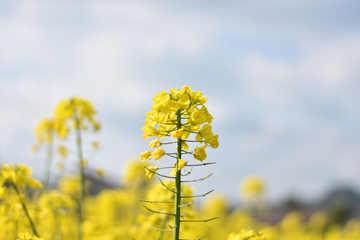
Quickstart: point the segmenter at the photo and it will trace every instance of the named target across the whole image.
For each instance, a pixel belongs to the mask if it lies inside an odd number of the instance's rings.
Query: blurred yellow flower
[[[57,166],[58,170],[63,171],[65,168],[64,164],[60,162],[56,164],[58,165]]]
[[[57,106],[55,110],[54,116],[55,116],[54,128],[59,137],[59,138],[63,139],[67,137],[70,129],[75,129],[78,127],[83,130],[87,130],[91,126],[95,132],[100,130],[100,124],[95,118],[96,111],[91,102],[85,99],[78,97],[74,97],[67,100],[62,100]]]
[[[232,233],[229,235],[227,240],[266,240],[265,236],[263,234],[259,233],[252,229],[242,229],[236,234],[237,233]]]
[[[35,128],[35,134],[37,141],[38,144],[47,143],[48,143],[52,142],[53,138],[54,128],[54,120],[50,118],[45,118],[41,120]]]
[[[58,147],[58,151],[61,157],[63,158],[67,158],[68,154],[68,151],[66,147],[62,145],[59,145]]]
[[[104,169],[98,168],[95,169],[97,175],[102,178],[103,176],[104,178],[105,173]]]
[[[249,176],[243,180],[240,187],[241,187],[241,192],[244,198],[248,200],[255,198],[262,198],[265,193],[265,183],[263,179],[261,177],[257,176]]]
[[[20,239],[29,240],[32,238],[31,234],[27,232],[26,233],[20,232],[18,235],[18,236]]]
[[[81,159],[81,164],[83,168],[87,168],[88,166],[88,161],[84,159],[82,161]]]
[[[33,179],[31,175],[32,171],[29,167],[24,164],[2,164],[0,167],[0,186],[2,186],[7,183],[14,184],[19,186],[24,189],[27,186],[31,188],[42,188],[42,184],[37,180]]]
[[[97,141],[93,141],[95,142],[92,142],[92,148],[93,150],[97,150],[99,147],[99,143]]]

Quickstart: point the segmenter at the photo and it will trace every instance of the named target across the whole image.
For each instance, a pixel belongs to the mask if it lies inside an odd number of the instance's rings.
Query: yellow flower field
[[[194,193],[192,182],[205,181],[208,176],[198,179],[191,179],[191,173],[201,167],[216,163],[207,161],[206,148],[218,149],[220,136],[213,134],[211,125],[213,117],[205,106],[207,99],[200,91],[192,91],[188,85],[180,89],[170,89],[169,93],[162,91],[155,96],[151,112],[146,113],[145,125],[142,129],[144,139],[157,137],[149,142],[149,147],[154,150],[139,153],[139,160],[130,160],[126,167],[125,175],[117,188],[104,188],[95,194],[91,193],[93,186],[107,175],[102,168],[89,168],[88,162],[84,157],[85,146],[84,133],[91,131],[98,132],[102,126],[96,118],[96,110],[90,101],[79,97],[63,100],[55,109],[54,115],[41,121],[35,130],[36,142],[32,149],[37,152],[46,151],[44,175],[42,183],[32,177],[32,171],[28,166],[20,164],[1,164],[0,169],[0,240],[33,239],[56,240],[71,240],[75,239],[98,240],[188,240],[195,239],[222,240],[360,240],[360,221],[354,218],[343,225],[331,223],[326,213],[318,212],[307,219],[299,212],[290,212],[279,222],[275,224],[260,221],[260,215],[265,209],[265,183],[260,177],[250,176],[241,183],[240,190],[236,187],[233,191],[239,191],[245,203],[241,208],[231,209],[226,198],[212,191],[198,195]],[[59,154],[64,160],[59,164],[65,164],[70,144],[76,149],[78,173],[69,175],[65,174],[60,178],[56,189],[49,189],[50,171],[54,154]],[[98,149],[99,143],[95,141],[90,144],[93,152]],[[159,166],[149,166],[148,161],[152,157]],[[93,171],[97,178],[89,178],[88,171]],[[68,137],[72,132],[75,137],[72,139]],[[200,205],[198,198],[204,198]],[[169,144],[172,148],[165,149]]]

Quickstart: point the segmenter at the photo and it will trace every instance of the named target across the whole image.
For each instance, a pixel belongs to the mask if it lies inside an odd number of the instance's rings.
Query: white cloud
[[[246,87],[256,98],[264,103],[271,104],[280,104],[280,105],[293,103],[293,86],[297,84],[294,79],[295,73],[294,66],[284,61],[279,60],[275,60],[271,58],[258,55],[250,55],[240,62],[241,64],[239,76],[242,80]]]
[[[312,81],[317,79],[321,85],[328,87],[336,87],[344,85],[350,81],[354,81],[360,73],[359,67],[360,57],[360,35],[351,35],[349,36],[335,37],[335,39],[324,39],[320,42],[311,43],[307,43],[305,48],[303,50],[304,55],[302,59],[302,64],[301,69],[303,77],[311,77]]]
[[[41,1],[18,2],[16,11],[7,18],[0,18],[0,61],[6,69],[0,69],[1,86],[0,91],[0,130],[1,141],[15,147],[27,145],[22,136],[28,136],[37,120],[50,114],[59,99],[79,95],[93,100],[97,109],[132,116],[151,104],[151,97],[163,87],[148,81],[157,77],[165,79],[164,71],[173,71],[176,76],[187,70],[177,64],[181,62],[197,63],[194,76],[209,71],[209,62],[213,63],[213,72],[224,75],[228,74],[229,68],[219,63],[227,62],[236,66],[242,91],[230,88],[235,84],[224,78],[221,83],[227,90],[212,89],[220,96],[222,91],[233,95],[211,98],[211,82],[207,82],[209,102],[207,106],[214,119],[214,123],[229,126],[221,137],[230,143],[237,142],[238,148],[232,149],[236,154],[249,156],[254,162],[254,171],[262,172],[274,187],[275,195],[294,186],[305,192],[309,181],[302,176],[314,165],[332,163],[325,177],[315,175],[311,180],[321,182],[310,191],[314,192],[331,178],[354,179],[358,176],[350,166],[356,166],[358,139],[350,139],[349,135],[340,136],[327,127],[331,121],[341,131],[347,123],[343,121],[317,117],[326,105],[333,115],[341,114],[331,107],[334,101],[344,103],[342,107],[348,109],[348,119],[358,118],[353,108],[359,98],[352,86],[359,76],[360,49],[358,29],[352,29],[355,33],[346,35],[331,26],[332,14],[318,16],[317,12],[306,12],[313,7],[320,8],[328,3],[324,1],[268,2],[259,9],[258,2],[216,3],[194,3],[186,6],[173,2],[164,4],[128,1],[112,2],[95,1],[88,3],[45,3]],[[271,55],[260,47],[239,57],[238,63],[233,62],[231,53],[222,51],[221,38],[229,35],[235,38],[261,39],[265,42],[281,40],[291,42],[299,53],[290,60],[277,56],[277,50]],[[113,126],[104,143],[108,144],[104,151],[106,165],[110,166],[121,157],[128,157],[137,150],[138,144],[125,127],[120,130]],[[235,115],[245,109],[244,114],[257,124],[259,128],[247,134],[235,131],[231,126],[239,126]],[[150,77],[140,69],[142,64],[158,65]],[[178,80],[169,79],[164,84],[179,86]],[[294,133],[304,135],[298,140],[286,138],[286,134],[297,137]],[[160,65],[170,61],[171,70],[165,69]],[[218,155],[225,159],[233,153],[223,152]],[[225,175],[223,182],[224,189],[229,185]],[[261,164],[265,158],[271,160],[268,164]],[[121,120],[107,118],[108,122]],[[291,179],[294,171],[300,173]],[[273,145],[272,153],[267,150]],[[336,92],[340,86],[343,92]],[[323,27],[315,32],[319,25]]]

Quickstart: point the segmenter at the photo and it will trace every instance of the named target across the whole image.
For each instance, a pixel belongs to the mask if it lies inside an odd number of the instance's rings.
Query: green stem
[[[173,240],[179,240],[180,228],[180,218],[181,212],[180,214],[181,196],[181,172],[178,168],[178,159],[181,159],[181,148],[182,142],[180,137],[177,141],[177,151],[176,170],[176,174],[175,195],[175,210],[174,231],[174,235]],[[181,123],[181,112],[179,109],[176,114],[177,118],[177,129],[181,129],[182,124]]]
[[[47,146],[47,158],[45,164],[44,172],[43,185],[43,190],[45,191],[47,190],[50,177],[51,167],[52,163],[53,149],[53,144],[51,141]]]
[[[55,208],[54,211],[55,215],[54,213],[55,216],[54,216],[56,224],[57,224],[58,231],[57,231],[59,235],[60,240],[64,239],[63,238],[62,236],[61,221],[61,217],[59,213],[58,209]]]
[[[39,237],[39,235],[36,230],[35,226],[30,216],[26,207],[26,206],[22,200],[18,189],[14,183],[12,183],[12,185],[14,188],[19,198],[20,198],[20,202],[30,223],[31,227],[33,232],[36,237]]]
[[[82,226],[84,211],[84,207],[85,189],[85,185],[84,168],[82,162],[83,158],[82,149],[81,145],[82,147],[80,124],[78,116],[76,111],[75,110],[74,118],[76,126],[76,139],[78,158],[79,164],[79,168],[81,180],[81,188],[79,204],[78,213],[79,213],[78,232],[78,240],[82,240]]]

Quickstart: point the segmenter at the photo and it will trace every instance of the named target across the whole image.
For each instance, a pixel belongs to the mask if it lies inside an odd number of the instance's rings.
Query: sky
[[[97,117],[102,124],[102,132],[87,135],[86,144],[96,138],[100,143],[100,149],[95,154],[89,153],[89,167],[104,167],[108,180],[118,183],[125,172],[126,162],[139,157],[141,152],[147,151],[149,139],[143,139],[141,129],[144,124],[145,112],[150,111],[153,97],[160,91],[189,85],[193,91],[201,91],[208,99],[206,106],[214,118],[212,124],[214,133],[219,135],[220,148],[207,150],[207,161],[216,161],[218,165],[195,169],[194,177],[215,173],[208,180],[192,185],[198,194],[215,188],[215,192],[225,194],[234,204],[240,201],[239,184],[246,176],[259,175],[266,181],[269,202],[278,202],[291,196],[301,200],[312,201],[319,199],[336,186],[350,186],[360,191],[360,17],[360,2],[356,0],[228,1],[44,1],[0,1],[0,162],[5,163],[25,163],[32,167],[36,177],[41,178],[44,157],[41,153],[34,155],[29,150],[35,141],[33,130],[39,120],[52,115],[55,107],[60,100],[78,96],[91,100],[98,112]],[[65,169],[70,173],[76,164],[71,154]],[[54,178],[62,175],[53,164]]]

